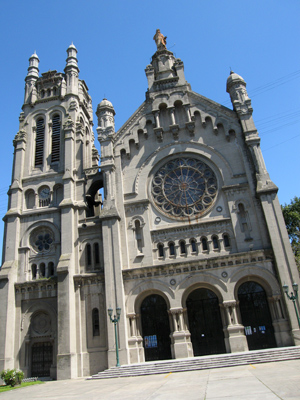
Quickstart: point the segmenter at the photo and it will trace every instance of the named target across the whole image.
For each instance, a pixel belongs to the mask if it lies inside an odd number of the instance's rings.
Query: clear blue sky
[[[7,191],[10,184],[13,153],[12,141],[18,130],[18,119],[24,99],[24,81],[27,71],[29,58],[35,50],[40,58],[40,73],[55,69],[62,73],[65,66],[67,48],[73,41],[78,50],[80,77],[86,81],[92,95],[94,111],[104,96],[112,102],[116,111],[116,129],[120,127],[146,98],[147,82],[144,70],[156,49],[153,36],[157,27],[168,37],[167,46],[185,64],[185,75],[193,90],[232,109],[226,89],[226,80],[231,68],[245,79],[254,111],[253,116],[261,137],[261,145],[267,168],[272,179],[279,188],[279,201],[286,204],[295,196],[300,196],[299,184],[300,156],[300,52],[299,48],[300,26],[300,0],[254,0],[250,1],[224,0],[167,0],[163,1],[133,0],[85,0],[51,0],[9,1],[0,0],[1,73],[1,94],[0,98],[1,128],[0,160],[2,173],[0,179],[0,215],[4,215],[7,208]],[[3,234],[3,222],[0,226],[0,242]]]

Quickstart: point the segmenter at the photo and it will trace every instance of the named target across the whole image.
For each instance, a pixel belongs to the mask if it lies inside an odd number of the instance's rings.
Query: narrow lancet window
[[[60,158],[60,136],[61,126],[60,117],[59,115],[55,115],[52,120],[52,147],[51,162],[58,162]]]
[[[35,167],[39,167],[43,165],[44,149],[44,139],[45,129],[44,120],[45,119],[41,118],[37,120],[36,127],[36,139],[35,158]]]

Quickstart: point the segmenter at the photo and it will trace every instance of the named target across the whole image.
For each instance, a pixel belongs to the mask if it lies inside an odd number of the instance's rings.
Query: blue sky
[[[115,106],[117,130],[123,124],[145,99],[147,82],[144,70],[156,50],[153,36],[158,27],[167,38],[167,48],[185,63],[185,77],[195,91],[232,109],[226,89],[226,81],[231,68],[245,79],[254,110],[253,117],[261,137],[261,145],[267,168],[273,181],[279,188],[279,201],[286,204],[295,196],[299,196],[300,142],[300,54],[299,46],[300,28],[299,20],[300,10],[300,0],[262,0],[258,1],[214,0],[156,1],[140,0],[80,1],[58,0],[0,1],[1,73],[1,94],[0,98],[1,128],[0,162],[2,173],[0,179],[0,215],[4,215],[7,208],[7,191],[10,183],[13,152],[12,141],[18,130],[18,119],[24,99],[24,79],[27,72],[29,56],[36,50],[40,60],[40,73],[55,69],[62,73],[65,65],[67,47],[73,42],[77,48],[80,76],[88,85],[93,101],[94,111],[105,95]],[[3,230],[3,222],[0,226],[0,241]]]

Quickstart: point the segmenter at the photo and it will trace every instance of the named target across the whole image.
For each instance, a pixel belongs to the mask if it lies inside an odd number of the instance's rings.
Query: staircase
[[[165,374],[169,373],[208,369],[243,365],[252,364],[283,361],[296,359],[300,359],[300,346],[294,347],[287,347],[236,353],[231,353],[218,355],[197,357],[181,359],[148,362],[137,364],[124,365],[119,367],[114,367],[94,375],[87,379],[102,379],[137,376],[157,374]]]

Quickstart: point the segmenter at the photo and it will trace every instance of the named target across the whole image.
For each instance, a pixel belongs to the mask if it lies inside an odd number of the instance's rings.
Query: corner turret
[[[260,138],[252,117],[253,109],[251,105],[251,100],[248,95],[246,88],[246,82],[241,76],[231,71],[227,81],[226,90],[230,95],[231,100],[233,107],[239,118],[245,138],[245,142],[249,148],[255,166],[257,183],[257,188],[256,186],[257,193],[272,192],[277,192],[278,188],[271,180],[267,171],[260,147]]]
[[[24,103],[31,104],[32,104],[36,101],[37,97],[36,89],[35,84],[39,76],[39,61],[40,61],[36,53],[35,51],[29,59],[29,66],[27,75],[25,79],[26,84],[25,85],[25,92]]]
[[[113,158],[113,138],[115,134],[115,120],[114,122],[115,111],[113,106],[111,102],[104,98],[99,104],[97,108],[96,114],[98,118],[98,125],[97,129],[98,137],[101,147],[101,164],[102,166],[112,162]]]
[[[68,58],[67,56],[66,62],[66,66],[64,70],[65,71],[66,79],[66,94],[73,94],[78,95],[78,80],[79,72],[77,56],[77,50],[73,43],[72,43],[67,50]]]

